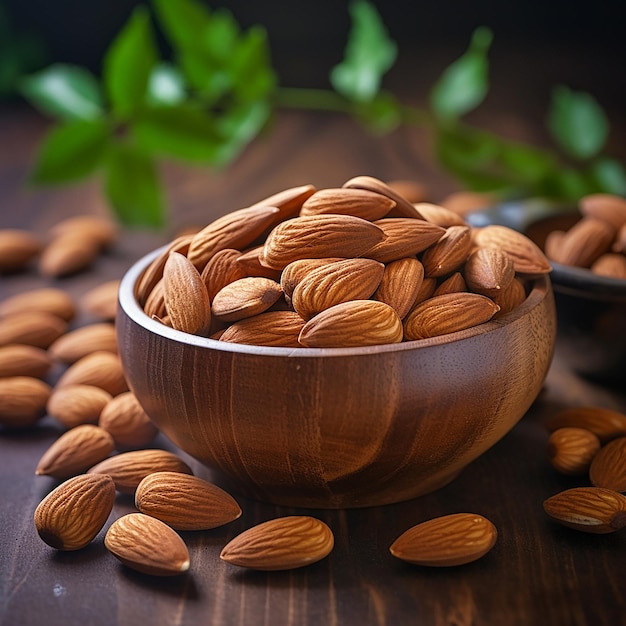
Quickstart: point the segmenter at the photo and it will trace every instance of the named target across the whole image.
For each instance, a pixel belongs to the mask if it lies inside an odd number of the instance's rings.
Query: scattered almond
[[[617,411],[600,407],[589,406],[573,407],[558,412],[549,419],[546,425],[550,432],[565,427],[575,427],[589,430],[599,438],[600,442],[604,443],[618,437],[626,436],[626,415]]]
[[[60,338],[67,331],[67,323],[57,316],[50,313],[37,311],[26,311],[10,314],[0,319],[0,346],[11,344],[24,344],[46,349]]]
[[[37,378],[43,378],[48,372],[52,365],[52,359],[46,350],[32,346],[21,344],[12,344],[0,347],[0,378],[15,376],[27,376]]]
[[[48,384],[36,378],[28,376],[13,376],[0,379],[0,424],[9,427],[24,427],[32,425],[45,415],[47,403],[52,390]]]
[[[16,272],[24,269],[38,256],[42,249],[42,245],[38,238],[32,233],[28,231],[16,229],[0,229],[0,274],[5,273]]]
[[[589,471],[589,475],[591,482],[594,486],[609,489],[620,492],[626,492],[626,436],[619,437],[607,443],[597,452],[592,461]]]
[[[68,233],[54,238],[46,245],[39,258],[38,265],[39,271],[43,276],[57,278],[77,273],[90,267],[100,253],[100,245],[92,240],[75,233]]]
[[[74,363],[85,356],[97,351],[105,351],[117,354],[117,339],[114,324],[107,322],[101,322],[77,328],[68,332],[49,345],[49,352],[57,359],[66,363]]]
[[[563,427],[552,432],[548,441],[548,458],[553,467],[562,474],[571,475],[581,475],[587,473],[595,455],[600,449],[600,442],[597,436],[587,429],[570,427]]]
[[[98,319],[105,321],[112,321],[115,319],[117,310],[117,302],[120,280],[111,280],[98,285],[82,295],[79,302],[79,306],[81,310]]]
[[[25,313],[35,311],[49,313],[69,323],[76,316],[76,307],[72,298],[66,291],[56,288],[47,287],[29,290],[12,296],[5,299],[0,303],[0,316]]]
[[[69,366],[60,376],[55,386],[56,390],[71,385],[88,385],[101,388],[112,396],[116,396],[127,391],[128,387],[120,358],[117,354],[105,351],[96,351],[80,358]]]
[[[99,251],[112,245],[119,238],[119,228],[116,222],[105,216],[83,214],[64,219],[53,226],[50,233],[53,238],[59,238],[72,235],[78,239],[90,241]]]
[[[95,386],[83,384],[68,384],[54,390],[47,403],[47,412],[68,429],[84,424],[96,424],[102,410],[111,399],[111,395],[107,391]]]
[[[146,413],[136,397],[130,390],[118,395],[110,400],[100,413],[98,425],[111,435],[117,449],[126,449],[141,448],[150,444],[158,434],[157,428]]]

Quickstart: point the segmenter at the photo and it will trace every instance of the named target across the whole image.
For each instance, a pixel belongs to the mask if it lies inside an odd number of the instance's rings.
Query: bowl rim
[[[127,270],[121,280],[118,292],[118,315],[121,310],[136,324],[165,339],[200,348],[206,348],[225,352],[265,356],[299,357],[340,357],[408,351],[424,347],[445,345],[485,334],[502,328],[523,317],[542,302],[552,292],[552,285],[548,274],[536,277],[531,290],[526,299],[513,310],[501,317],[467,329],[435,337],[398,343],[344,348],[300,348],[261,346],[224,342],[212,338],[189,334],[169,327],[149,317],[140,306],[135,295],[135,285],[148,265],[168,248],[169,243],[141,257]]]

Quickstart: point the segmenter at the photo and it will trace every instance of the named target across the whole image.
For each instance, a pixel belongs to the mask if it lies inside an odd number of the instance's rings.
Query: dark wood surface
[[[41,498],[57,483],[52,479],[33,475],[40,456],[62,431],[49,416],[32,429],[17,431],[0,430],[0,622],[1,626],[150,624],[155,625],[292,625],[373,626],[410,624],[434,626],[504,625],[607,626],[626,624],[626,531],[602,536],[586,535],[554,525],[544,514],[541,501],[564,488],[586,484],[586,478],[564,478],[547,463],[545,419],[566,406],[593,405],[626,411],[626,394],[588,382],[571,371],[558,346],[542,393],[519,424],[448,486],[435,493],[405,503],[359,510],[304,510],[328,523],[337,538],[334,550],[327,559],[301,570],[267,573],[242,570],[219,561],[219,552],[230,538],[256,523],[303,510],[263,504],[237,496],[244,515],[234,523],[208,532],[182,533],[191,551],[192,567],[186,576],[168,579],[151,578],[125,568],[103,548],[103,530],[89,547],[76,553],[56,552],[38,539],[32,515]],[[419,132],[399,133],[383,141],[370,139],[352,124],[331,116],[291,114],[282,116],[270,136],[255,143],[231,169],[219,174],[171,166],[166,172],[174,212],[169,233],[124,232],[118,244],[88,272],[62,280],[43,280],[33,271],[0,279],[0,298],[43,285],[60,285],[76,297],[105,279],[118,278],[141,255],[166,242],[175,231],[189,225],[203,225],[215,217],[289,186],[309,183],[330,187],[360,173],[387,179],[408,177],[428,183],[436,200],[453,187],[433,164]],[[29,112],[13,107],[0,115],[0,228],[28,227],[43,235],[59,219],[84,212],[97,213],[107,211],[93,183],[63,189],[29,190],[23,184],[34,147],[45,128],[44,122]],[[437,569],[406,565],[390,556],[388,547],[408,527],[433,517],[456,512],[476,512],[490,518],[499,530],[497,545],[485,558],[462,567]],[[110,520],[133,509],[130,498],[119,496]],[[210,479],[210,472],[188,458],[197,474]],[[157,445],[174,449],[162,436]],[[74,325],[90,321],[81,316]]]

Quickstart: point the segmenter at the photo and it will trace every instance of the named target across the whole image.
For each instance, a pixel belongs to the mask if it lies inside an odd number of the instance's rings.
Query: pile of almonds
[[[626,280],[626,199],[615,195],[597,193],[584,196],[579,202],[580,220],[567,231],[553,230],[547,236],[544,247],[547,256],[553,261],[561,264],[588,269],[598,275]]]
[[[532,278],[550,272],[550,263],[538,247],[525,236],[504,226],[469,227],[459,214],[436,204],[412,203],[387,184],[370,176],[357,176],[339,188],[317,190],[311,185],[291,188],[215,220],[200,231],[177,238],[148,267],[138,283],[136,295],[146,314],[178,330],[230,342],[267,346],[300,347],[346,347],[395,343],[437,336],[469,328],[509,312],[525,300]]]

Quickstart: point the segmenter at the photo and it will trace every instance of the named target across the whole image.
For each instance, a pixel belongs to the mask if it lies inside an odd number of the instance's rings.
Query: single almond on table
[[[187,571],[190,565],[190,559],[188,550],[183,540],[171,527],[157,519],[141,513],[130,513],[119,518],[110,526],[105,536],[104,542],[107,549],[126,566],[143,573],[156,576],[168,576],[181,574]]]
[[[0,304],[0,316],[36,311],[52,314],[67,322],[71,321],[76,316],[76,307],[72,298],[66,291],[56,288],[49,287],[33,289],[12,296],[4,299]]]
[[[418,565],[442,567],[463,565],[479,559],[492,549],[497,539],[497,530],[493,523],[481,515],[470,513],[457,513],[428,520],[410,528],[397,538],[390,547],[391,554],[404,561]]]
[[[580,199],[578,204],[580,212],[585,216],[608,222],[616,230],[620,229],[626,222],[626,198],[614,194],[598,193],[585,195]]]
[[[24,269],[32,260],[38,256],[41,251],[43,246],[37,237],[29,231],[14,229],[0,229],[0,273],[4,273],[15,272]]]
[[[230,541],[221,551],[220,558],[231,564],[258,570],[271,571],[292,569],[305,566],[323,559],[332,551],[334,544],[334,536],[329,527],[319,519],[307,516],[288,516],[270,520],[248,529]]]
[[[39,272],[44,276],[55,278],[71,275],[82,271],[90,267],[100,253],[101,247],[99,243],[89,238],[85,238],[77,233],[71,232],[54,238],[45,246],[39,258],[38,265]]]
[[[213,484],[195,476],[173,472],[156,472],[145,477],[139,484],[135,493],[135,504],[138,510],[162,521],[176,530],[187,531],[212,529],[228,523],[240,517],[242,513],[240,506],[229,494]]]
[[[68,429],[84,424],[96,424],[103,409],[112,397],[107,391],[95,386],[83,384],[68,384],[54,390],[47,403],[47,412]]]
[[[27,376],[37,378],[43,378],[48,372],[52,365],[52,359],[46,350],[32,346],[21,344],[12,344],[0,347],[0,378],[15,376]]]
[[[111,513],[115,498],[115,489],[113,481],[109,476],[82,474],[65,481],[46,496],[37,507],[34,514],[34,522],[38,533],[44,542],[56,549],[69,551],[83,548],[91,542],[102,528]]]
[[[211,312],[219,321],[232,322],[251,317],[266,311],[279,300],[283,292],[279,283],[269,278],[261,277],[246,277],[228,284],[216,294],[211,304]]]
[[[114,324],[107,322],[99,322],[71,330],[55,341],[49,346],[50,353],[57,359],[66,363],[71,364],[96,351],[104,351],[117,354],[118,350],[116,333]]]
[[[424,278],[424,267],[416,257],[409,257],[390,262],[386,265],[379,285],[374,295],[374,299],[386,303],[394,309],[400,319],[404,319],[414,304]]]
[[[548,447],[547,452],[549,461],[556,470],[563,474],[570,475],[581,475],[587,473],[594,457],[600,449],[601,444],[597,436],[587,429],[571,427],[563,427],[552,432],[548,440]]]
[[[115,279],[105,282],[91,289],[82,295],[79,301],[79,306],[81,310],[100,320],[107,321],[113,321],[116,315],[120,280]]]
[[[301,347],[298,338],[305,322],[297,313],[290,311],[269,311],[234,323],[222,331],[219,337],[220,341],[253,345],[279,347],[289,347],[296,348]]]
[[[591,482],[594,486],[609,489],[620,492],[626,492],[626,437],[619,437],[607,443],[597,452],[592,461],[589,471],[589,475]]]
[[[51,237],[56,238],[73,235],[79,239],[83,239],[91,242],[97,249],[101,250],[110,246],[119,238],[119,227],[116,222],[105,216],[84,214],[64,219],[53,226],[51,230]]]
[[[471,228],[467,226],[451,226],[446,229],[444,234],[435,243],[425,250],[421,258],[425,271],[425,275],[438,278],[446,276],[459,269],[466,262],[472,246]]]
[[[158,434],[158,429],[145,412],[135,395],[130,390],[113,397],[102,410],[99,417],[98,425],[112,436],[115,446],[119,449],[141,448],[150,444]]]
[[[206,264],[201,274],[201,277],[206,287],[210,302],[212,302],[216,294],[224,287],[230,283],[247,276],[245,268],[237,262],[242,253],[238,250],[230,248],[226,248],[215,253]]]
[[[597,534],[602,534],[614,532],[626,527],[626,496],[612,490],[598,487],[577,487],[560,492],[544,501],[543,506],[544,510],[549,517],[565,526],[580,531]]]
[[[396,206],[396,202],[392,199],[379,193],[357,188],[331,188],[320,190],[311,195],[303,204],[299,215],[332,214],[342,214],[355,216],[370,221],[380,219]]]
[[[48,475],[58,479],[65,479],[84,472],[90,467],[108,457],[114,451],[114,441],[110,434],[101,428],[91,424],[84,424],[76,427],[62,434],[46,451],[42,456],[35,471],[35,475]]]
[[[168,451],[159,449],[148,449],[125,452],[112,456],[95,465],[87,471],[91,474],[107,474],[113,478],[116,489],[122,493],[133,494],[141,481],[150,474],[161,471],[169,471],[187,474],[192,474],[191,468],[178,456]]]
[[[504,292],[515,278],[515,271],[512,259],[506,252],[496,248],[479,247],[472,251],[463,267],[463,273],[469,289],[473,292],[482,294],[492,298]]]
[[[609,251],[615,236],[615,230],[612,225],[604,221],[586,216],[565,232],[561,239],[556,256],[552,260],[567,265],[588,268],[603,254]]]
[[[0,379],[0,425],[19,428],[32,425],[45,415],[46,408],[52,389],[48,384],[37,378],[26,376],[13,376]]]
[[[300,344],[305,347],[323,348],[344,347],[354,347],[400,343],[403,335],[402,322],[393,308],[385,303],[372,300],[354,300],[330,307],[309,320],[302,328],[299,338]]]
[[[96,351],[79,359],[69,366],[61,375],[55,386],[56,390],[66,386],[79,384],[99,387],[113,396],[116,396],[129,390],[120,358],[117,354],[105,351]]]
[[[575,427],[587,429],[595,434],[603,444],[617,437],[626,436],[626,415],[618,411],[601,407],[589,406],[580,407],[573,407],[560,411],[549,419],[546,425],[550,432],[565,427]]]
[[[67,322],[57,316],[50,313],[37,311],[25,311],[4,316],[0,320],[0,346],[11,344],[24,344],[46,349],[59,339],[67,331]]]

